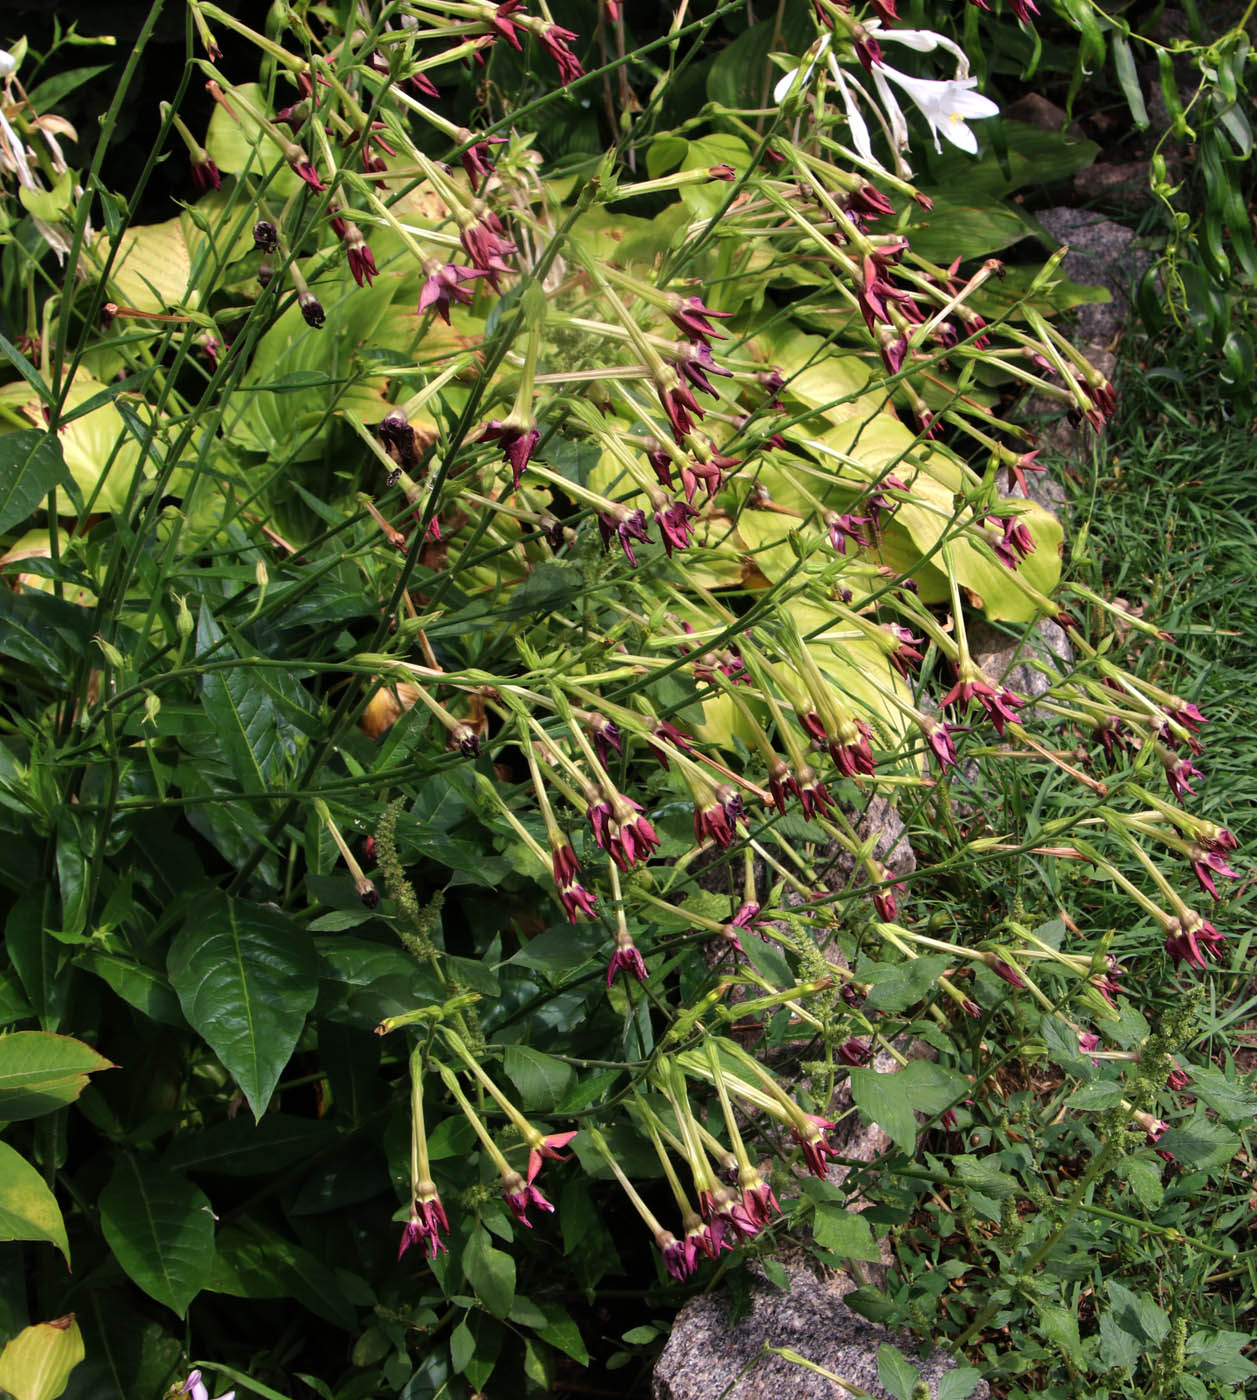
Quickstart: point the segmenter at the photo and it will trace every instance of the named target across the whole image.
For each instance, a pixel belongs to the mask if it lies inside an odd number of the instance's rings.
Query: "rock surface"
[[[824,1282],[803,1266],[786,1265],[789,1290],[780,1290],[761,1278],[753,1284],[750,1311],[731,1324],[729,1298],[719,1294],[694,1299],[682,1309],[655,1372],[652,1393],[655,1400],[794,1400],[849,1400],[849,1390],[799,1363],[762,1351],[765,1345],[788,1349],[881,1400],[893,1400],[878,1383],[877,1351],[880,1345],[893,1344],[915,1365],[936,1397],[938,1379],[956,1366],[951,1356],[939,1349],[918,1362],[913,1337],[875,1325],[847,1308],[842,1299],[855,1285],[842,1274]],[[988,1400],[989,1388],[981,1381],[972,1392],[972,1400]]]

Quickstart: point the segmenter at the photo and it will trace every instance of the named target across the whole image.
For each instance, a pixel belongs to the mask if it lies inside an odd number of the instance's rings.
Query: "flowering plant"
[[[104,1155],[73,1190],[99,1192],[100,1237],[81,1210],[74,1244],[178,1316],[226,1318],[224,1296],[262,1300],[245,1349],[282,1380],[290,1358],[260,1341],[268,1300],[290,1299],[356,1337],[354,1387],[484,1386],[502,1357],[541,1385],[587,1345],[555,1288],[522,1282],[561,1229],[574,1280],[591,1291],[627,1251],[637,1274],[680,1283],[808,1216],[824,1256],[828,1198],[800,1195],[796,1178],[845,1168],[835,1105],[844,1091],[905,1162],[917,1160],[917,1110],[950,1129],[992,1082],[983,1037],[1024,1026],[1077,1077],[1103,1041],[1165,1077],[1187,1025],[1142,1034],[1120,994],[1128,964],[1206,973],[1227,942],[1182,891],[1189,873],[1216,899],[1235,838],[1188,810],[1205,714],[1119,662],[1102,634],[1114,624],[1155,640],[1156,626],[1061,577],[1063,525],[1026,493],[1041,467],[1032,436],[1001,412],[1011,390],[1030,389],[1100,431],[1115,391],[1056,325],[1054,268],[1018,280],[993,258],[933,260],[912,245],[932,198],[910,182],[905,94],[934,137],[975,152],[974,120],[994,117],[951,40],[819,5],[815,35],[765,110],[721,106],[680,140],[628,119],[605,155],[552,170],[540,117],[625,72],[625,15],[604,5],[591,36],[517,0],[424,0],[336,17],[325,7],[291,5],[265,34],[208,0],[189,0],[192,66],[214,106],[203,134],[164,107],[161,141],[190,155],[187,207],[148,226],[68,211],[68,286],[38,303],[3,388],[9,631],[0,647],[24,682],[6,709],[3,819],[49,882],[9,872],[7,1016],[40,1038],[75,1029],[73,988],[107,998],[90,1035],[130,1075],[137,1041],[156,1055],[143,1111],[105,1087],[82,1102]],[[964,868],[1052,873],[974,925],[924,913]],[[1146,1126],[1158,1091],[1133,1073],[1113,1094],[1088,1184],[1110,1173],[1117,1143],[1175,1140]],[[1141,934],[1119,958],[1087,922],[1080,866],[1126,889]],[[1030,636],[1048,620],[1069,643],[1033,662],[1033,697],[988,659],[980,627]],[[510,111],[487,88],[474,121],[450,90],[515,54],[546,94]],[[723,4],[637,49],[675,64],[736,6]],[[612,1181],[642,1221],[654,1265],[599,1221]],[[1009,770],[1071,794],[1052,815],[997,798]],[[881,56],[891,43],[958,63],[943,80],[897,71]],[[257,52],[260,81],[224,60],[225,35]],[[864,1221],[836,1253],[876,1248]],[[265,1171],[262,1205],[232,1182]],[[942,1057],[933,1067],[909,1057],[913,1035]]]

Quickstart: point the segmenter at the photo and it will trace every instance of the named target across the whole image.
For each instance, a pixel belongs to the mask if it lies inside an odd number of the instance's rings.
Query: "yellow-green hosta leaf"
[[[73,1313],[55,1320],[27,1327],[9,1341],[0,1355],[0,1387],[17,1400],[56,1400],[65,1390],[72,1370],[84,1358],[85,1350],[75,1317]]]
[[[247,170],[255,176],[264,177],[277,166],[281,166],[268,186],[271,196],[287,198],[299,188],[302,182],[286,165],[281,149],[263,130],[256,120],[245,111],[244,104],[248,103],[255,112],[266,111],[267,101],[258,84],[246,83],[233,90],[233,96],[238,93],[242,101],[232,103],[233,115],[227,112],[222,104],[216,104],[209,125],[205,148],[221,172],[239,176]]]
[[[40,1173],[10,1146],[0,1141],[0,1241],[44,1241],[53,1244],[62,1254],[69,1266],[69,1250],[63,1217],[55,1199]]]
[[[785,322],[779,322],[757,333],[756,337],[769,359],[788,381],[786,393],[806,405],[821,411],[830,422],[863,421],[875,417],[890,417],[883,412],[883,396],[864,392],[870,381],[870,368],[857,354],[836,352],[822,336],[808,334]]]
[[[188,293],[191,269],[191,258],[183,227],[183,217],[179,216],[158,224],[134,226],[127,229],[120,238],[118,254],[111,273],[111,288],[116,291],[122,303],[143,311],[160,312],[180,304]]]

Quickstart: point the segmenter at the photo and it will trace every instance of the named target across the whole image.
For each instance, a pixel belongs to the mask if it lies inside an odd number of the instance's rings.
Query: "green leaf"
[[[850,1083],[854,1102],[863,1115],[881,1127],[904,1153],[911,1154],[915,1143],[917,1125],[910,1097],[903,1082],[903,1072],[883,1074],[869,1068],[853,1068],[850,1073]]]
[[[276,1234],[264,1233],[259,1228],[250,1233],[228,1229],[219,1233],[213,1264],[204,1285],[207,1290],[244,1298],[293,1298],[315,1315],[348,1332],[357,1331],[359,1315],[346,1297],[336,1274],[308,1250]]]
[[[214,1258],[214,1221],[209,1200],[187,1180],[160,1167],[128,1157],[121,1159],[99,1198],[100,1220],[105,1239],[125,1272],[142,1290],[183,1318],[191,1301],[207,1283]]]
[[[866,1009],[884,1012],[901,1012],[918,1003],[935,984],[939,975],[945,972],[950,960],[943,955],[926,955],[897,964],[874,963],[861,966],[860,980],[872,983],[872,989],[865,1002]]]
[[[1170,1153],[1174,1159],[1196,1169],[1207,1170],[1219,1168],[1230,1162],[1240,1147],[1240,1139],[1231,1131],[1199,1113],[1190,1123],[1167,1130],[1157,1142],[1157,1149]]]
[[[75,956],[74,965],[85,969],[106,982],[116,994],[151,1020],[175,1027],[187,1026],[181,1008],[164,971],[127,959],[113,956],[98,948],[90,947]]]
[[[898,1400],[912,1400],[912,1392],[921,1378],[919,1373],[895,1346],[883,1343],[877,1350],[878,1382]]]
[[[27,519],[41,504],[53,488],[69,478],[57,434],[33,429],[6,433],[0,436],[0,531],[6,532]]]
[[[1106,1080],[1082,1085],[1074,1092],[1066,1102],[1068,1107],[1079,1111],[1090,1112],[1102,1112],[1114,1107],[1123,1096],[1122,1085],[1112,1080]]]
[[[880,1259],[880,1251],[867,1221],[862,1215],[848,1211],[838,1205],[830,1203],[818,1203],[814,1212],[812,1230],[817,1244],[835,1254],[848,1259],[875,1262]]]
[[[296,741],[289,719],[282,717],[267,686],[259,681],[245,658],[236,666],[206,672],[201,679],[202,704],[216,731],[224,753],[245,792],[263,792],[288,772],[291,758],[296,753]],[[207,606],[202,605],[197,628],[197,656],[216,661],[230,660],[237,654],[223,642],[223,636]]]
[[[586,1367],[589,1363],[589,1355],[577,1325],[562,1305],[547,1301],[538,1301],[537,1305],[547,1318],[544,1325],[536,1329],[539,1338],[562,1351],[580,1365]]]
[[[1213,1066],[1191,1066],[1192,1081],[1188,1092],[1202,1100],[1217,1112],[1220,1118],[1229,1123],[1240,1123],[1252,1118],[1257,1109],[1257,1096],[1249,1089]]]
[[[178,1136],[162,1162],[167,1168],[193,1172],[204,1171],[233,1176],[243,1176],[274,1173],[308,1158],[337,1142],[338,1134],[330,1122],[281,1114],[267,1114],[257,1124],[242,1116],[215,1124],[197,1133],[187,1132]]]
[[[983,1378],[981,1372],[971,1367],[958,1367],[939,1376],[937,1383],[937,1400],[967,1400]]]
[[[1088,1081],[1096,1078],[1097,1068],[1091,1062],[1090,1057],[1084,1056],[1079,1050],[1077,1033],[1059,1017],[1046,1014],[1040,1018],[1040,1030],[1049,1059],[1059,1067],[1075,1077]]]
[[[66,979],[60,975],[58,946],[45,932],[42,891],[35,889],[14,902],[5,920],[4,941],[6,950],[25,991],[46,1031],[55,1031],[63,1014],[66,996]],[[11,640],[13,619],[4,615],[4,600],[33,601],[35,595],[14,595],[0,588],[0,649],[4,649],[4,639]],[[54,659],[50,674],[57,674],[60,668]],[[0,1122],[6,1117],[0,1100]],[[0,1071],[0,1086],[4,1079]]]
[[[561,1061],[523,1045],[509,1045],[504,1052],[504,1069],[520,1093],[524,1110],[553,1110],[569,1088],[574,1075],[573,1067]]]
[[[187,1019],[217,1054],[247,1098],[256,1120],[260,1119],[295,1046],[317,994],[318,960],[308,935],[278,911],[221,895],[210,895],[192,913],[172,943],[168,958],[168,972]]]
[[[73,1038],[40,1031],[23,1031],[0,1037],[0,1121],[10,1122],[35,1117],[55,1110],[75,1101],[87,1085],[88,1074],[117,1067],[90,1047]]]
[[[1164,1197],[1164,1189],[1159,1164],[1138,1156],[1127,1156],[1120,1161],[1116,1169],[1116,1174],[1125,1179],[1142,1205],[1149,1210],[1159,1209]]]
[[[1100,1360],[1105,1369],[1132,1369],[1138,1362],[1142,1351],[1141,1340],[1123,1327],[1113,1311],[1102,1313],[1099,1321],[1100,1343]]]
[[[0,1356],[0,1387],[18,1400],[55,1400],[66,1389],[71,1371],[84,1357],[84,1346],[78,1325],[72,1313],[55,1320],[26,1327],[8,1342]]]
[[[475,1351],[475,1339],[465,1319],[455,1327],[450,1336],[450,1349],[451,1363],[455,1372],[463,1372]]]
[[[515,1262],[510,1255],[493,1247],[487,1231],[477,1227],[464,1251],[462,1261],[465,1274],[477,1295],[494,1316],[504,1320],[509,1314],[514,1300],[516,1275]]]
[[[1082,1351],[1077,1315],[1063,1307],[1040,1303],[1039,1308],[1041,1327],[1045,1336],[1063,1352],[1077,1370],[1085,1370],[1086,1366]]]
[[[70,1262],[69,1249],[62,1215],[54,1197],[39,1172],[11,1147],[0,1141],[0,1240],[45,1241],[54,1244],[62,1254],[68,1267]]]
[[[1134,126],[1139,130],[1146,130],[1149,124],[1148,114],[1129,41],[1122,32],[1114,30],[1109,37],[1117,76],[1128,106]]]

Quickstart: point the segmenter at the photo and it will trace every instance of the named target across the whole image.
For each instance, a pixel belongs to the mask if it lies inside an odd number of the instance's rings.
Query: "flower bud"
[[[323,306],[314,294],[307,290],[298,293],[298,305],[307,324],[316,329],[323,327],[326,318]]]
[[[260,220],[255,223],[253,230],[254,247],[258,251],[265,253],[274,252],[278,247],[278,232],[274,224],[266,220]]]

